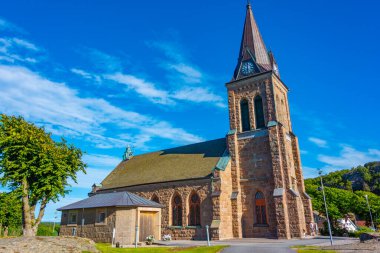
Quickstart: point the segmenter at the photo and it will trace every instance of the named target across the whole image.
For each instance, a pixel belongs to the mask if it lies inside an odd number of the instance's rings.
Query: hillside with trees
[[[373,216],[374,222],[380,224],[380,162],[371,162],[362,166],[354,167],[356,168],[342,170],[330,173],[322,177],[324,183],[330,218],[334,220],[341,218],[350,213],[355,214],[357,218],[370,221],[368,206],[366,202],[365,195],[367,195]],[[325,211],[323,203],[323,198],[322,193],[320,190],[320,177],[306,179],[305,182],[306,192],[311,196],[314,210],[324,215]]]

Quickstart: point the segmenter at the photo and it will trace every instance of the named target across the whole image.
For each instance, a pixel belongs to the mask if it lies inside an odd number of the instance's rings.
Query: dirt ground
[[[80,253],[83,251],[96,252],[100,252],[96,249],[94,241],[89,240],[84,238],[70,237],[45,237],[37,236],[39,237],[27,238],[22,237],[8,238],[0,238],[0,253],[43,253],[47,252],[56,253]]]

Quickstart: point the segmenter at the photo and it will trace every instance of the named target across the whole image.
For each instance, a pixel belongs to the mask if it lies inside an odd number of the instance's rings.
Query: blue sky
[[[245,12],[245,1],[149,1],[14,1],[3,2],[0,12],[0,112],[20,115],[52,132],[56,138],[63,136],[86,152],[85,159],[89,166],[87,175],[79,175],[79,184],[73,184],[72,192],[58,203],[49,204],[44,220],[54,220],[54,209],[85,197],[92,183],[101,181],[120,160],[126,145],[131,144],[137,154],[164,148],[223,137],[228,132],[228,119],[225,83],[231,79],[237,59]],[[317,168],[324,168],[325,172],[354,166],[380,159],[379,108],[380,80],[377,61],[380,57],[380,23],[377,18],[380,3],[374,0],[358,1],[278,1],[257,1],[253,1],[253,10],[266,44],[275,54],[283,80],[290,88],[289,98],[294,132],[299,138],[305,177],[315,176]]]

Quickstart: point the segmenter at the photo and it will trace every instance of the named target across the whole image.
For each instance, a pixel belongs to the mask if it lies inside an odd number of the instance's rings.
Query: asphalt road
[[[223,249],[223,253],[236,253],[234,252],[243,253],[292,253],[297,252],[289,248],[292,246],[297,245],[309,245],[326,246],[330,245],[329,237],[315,237],[317,238],[295,239],[287,240],[265,239],[254,238],[238,239],[229,240],[213,241],[212,240],[211,245],[229,245],[229,247],[224,250]],[[163,243],[169,246],[179,246],[183,247],[196,246],[203,246],[208,244],[204,241],[170,241]],[[357,242],[358,239],[337,237],[333,239],[335,245],[342,244],[348,244]]]

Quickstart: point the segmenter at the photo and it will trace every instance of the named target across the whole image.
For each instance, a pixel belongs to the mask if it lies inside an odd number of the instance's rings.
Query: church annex
[[[304,232],[309,233],[309,224],[312,220],[311,200],[305,192],[298,141],[292,130],[288,101],[288,87],[282,82],[276,61],[272,53],[267,51],[252,12],[248,3],[238,61],[231,81],[227,85],[230,129],[224,138],[140,155],[134,157],[126,155],[124,160],[104,179],[100,187],[94,187],[92,194],[106,194],[114,192],[129,192],[162,205],[160,226],[161,235],[170,234],[173,239],[206,239],[206,225],[210,226],[210,234],[212,239],[265,237],[270,238],[285,238],[302,237]],[[104,212],[111,217],[113,212]],[[64,217],[62,227],[65,232]]]

